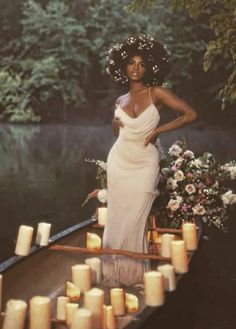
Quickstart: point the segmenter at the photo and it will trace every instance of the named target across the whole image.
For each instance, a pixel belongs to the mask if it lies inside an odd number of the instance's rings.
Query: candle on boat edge
[[[103,320],[103,315],[104,295],[104,291],[98,288],[92,288],[92,289],[86,292],[85,291],[84,302],[84,307],[92,312],[92,328],[95,329],[100,329],[102,328]]]
[[[160,306],[164,304],[165,299],[164,286],[163,274],[157,271],[151,271],[149,272],[144,273],[144,286],[145,300],[145,304],[149,306]]]
[[[51,303],[50,298],[42,296],[34,296],[30,301],[29,324],[30,322],[29,328],[32,329],[50,329],[51,327]]]
[[[6,308],[6,312],[4,318],[3,326],[2,329],[23,329],[24,327],[26,315],[27,308],[27,304],[25,301],[12,299],[7,302]]]
[[[2,311],[2,298],[3,284],[3,277],[0,273],[0,315]]]
[[[81,292],[85,292],[89,290],[91,287],[91,269],[89,265],[85,264],[78,264],[71,267],[72,271],[72,280],[75,285],[82,290],[81,291]]]
[[[36,243],[37,245],[44,246],[48,245],[49,241],[50,232],[51,228],[51,224],[50,223],[46,223],[42,222],[38,224],[36,239]]]
[[[183,240],[178,240],[174,241],[171,241],[171,261],[173,266],[176,273],[178,273],[182,274],[188,272],[188,260],[186,248],[185,243]]]
[[[92,283],[96,285],[96,284],[100,284],[101,280],[102,273],[101,268],[101,262],[100,258],[96,257],[91,257],[93,258],[89,258],[85,259],[85,263],[90,266],[91,270],[92,279]]]
[[[125,294],[123,289],[121,288],[113,288],[111,289],[110,290],[110,296],[111,304],[113,308],[115,316],[120,316],[125,314]]]
[[[102,241],[100,237],[97,234],[93,233],[87,232],[86,237],[86,248],[92,250],[100,250],[102,245]]]
[[[166,233],[162,235],[161,240],[161,256],[166,257],[171,257],[171,253],[170,246],[171,241],[175,239],[175,235]]]
[[[103,305],[103,329],[116,329],[115,317],[113,307],[111,305],[105,306],[107,305]]]
[[[66,306],[66,323],[69,328],[70,328],[71,325],[73,321],[75,314],[79,307],[79,304],[75,303],[67,303]]]
[[[106,225],[107,217],[107,208],[105,207],[101,207],[97,208],[98,224],[104,226]]]
[[[92,313],[90,310],[82,308],[78,308],[80,309],[76,310],[71,324],[71,329],[93,329],[92,324]]]
[[[190,251],[195,251],[197,248],[197,233],[196,224],[194,223],[183,223],[182,228],[182,233],[184,242],[185,240],[186,245],[186,249]]]
[[[66,296],[61,296],[57,297],[57,307],[56,318],[60,320],[66,320],[66,304],[70,302],[70,298]]]
[[[176,288],[176,281],[175,276],[174,269],[173,265],[169,264],[165,264],[157,266],[157,270],[163,274],[164,281],[164,285],[165,291],[166,291],[170,292],[175,290]]]
[[[30,250],[33,233],[33,227],[28,226],[24,225],[21,225],[19,228],[16,245],[15,250],[15,254],[19,255],[20,256],[26,256],[29,254]]]

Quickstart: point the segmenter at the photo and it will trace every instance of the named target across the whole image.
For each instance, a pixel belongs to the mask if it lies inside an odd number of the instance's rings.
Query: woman
[[[156,189],[159,177],[159,151],[154,145],[157,138],[161,133],[178,128],[196,119],[196,112],[184,102],[165,89],[160,88],[169,70],[169,65],[165,49],[150,36],[141,35],[137,37],[133,36],[125,39],[123,43],[114,46],[109,52],[108,70],[112,78],[117,82],[126,85],[129,89],[128,93],[119,97],[116,102],[116,108],[113,121],[114,132],[118,137],[109,154],[107,163],[108,185],[108,218],[103,237],[103,248],[121,249],[139,252],[147,252],[145,237],[145,232],[147,220],[153,202],[157,195]],[[126,257],[113,255],[111,259],[104,256],[103,265],[104,282],[110,286],[127,285],[132,285],[143,281],[143,273],[149,270],[149,262],[136,260]],[[164,105],[182,114],[178,118],[168,123],[158,126],[160,117],[159,110]]]

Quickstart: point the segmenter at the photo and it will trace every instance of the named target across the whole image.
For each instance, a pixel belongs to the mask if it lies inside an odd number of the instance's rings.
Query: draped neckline
[[[118,108],[129,118],[134,120],[139,118],[140,117],[146,112],[147,112],[153,105],[155,109],[158,113],[159,118],[160,116],[159,112],[158,110],[154,103],[150,103],[137,117],[132,117],[128,114],[127,113],[118,103]]]

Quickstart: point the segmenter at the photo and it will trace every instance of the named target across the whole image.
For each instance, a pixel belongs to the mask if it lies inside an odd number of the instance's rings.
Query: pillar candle
[[[186,244],[186,249],[190,251],[193,251],[197,249],[197,235],[196,224],[194,223],[184,223],[182,226],[183,241],[184,240]]]
[[[30,314],[29,321],[30,325],[29,328],[32,329],[50,329],[51,327],[51,303],[50,298],[41,296],[36,296],[30,299]]]
[[[91,270],[88,264],[79,264],[77,265],[72,266],[72,280],[75,285],[79,288],[80,288],[82,292],[84,292],[88,291],[91,287]]]
[[[172,234],[164,234],[162,235],[161,244],[161,256],[166,257],[171,257],[170,244],[173,239],[174,241],[175,236]]]
[[[125,294],[123,289],[121,288],[113,288],[110,290],[110,294],[111,304],[112,305],[114,310],[114,314],[117,316],[124,315],[125,313]]]
[[[106,225],[107,215],[107,208],[105,207],[100,207],[96,210],[98,210],[97,215],[98,213],[98,224],[101,225],[105,226]]]
[[[40,222],[42,223],[38,223],[38,226],[36,238],[36,244],[41,245],[39,246],[44,246],[48,245],[50,233],[51,228],[51,224],[47,223],[46,223]]]
[[[126,309],[128,313],[134,313],[138,311],[139,307],[139,301],[136,295],[128,293],[125,293],[125,301]]]
[[[95,284],[95,285],[100,283],[101,281],[101,260],[97,257],[91,257],[93,258],[89,258],[85,259],[85,263],[90,266],[91,270],[92,278],[92,283]]]
[[[103,329],[116,329],[115,318],[113,307],[110,304],[109,306],[103,305]]]
[[[33,227],[22,225],[19,228],[16,245],[15,250],[15,254],[22,256],[25,256],[29,254],[30,250],[31,243],[32,239],[33,231]]]
[[[91,250],[97,250],[101,249],[102,241],[101,239],[97,234],[88,232],[87,233],[86,247]]]
[[[2,293],[3,287],[2,289],[3,285],[3,277],[0,273],[0,315],[2,311]]]
[[[76,311],[71,324],[71,329],[93,329],[92,326],[92,313],[90,310],[82,308],[81,308],[77,310]]]
[[[57,299],[57,319],[62,320],[66,320],[66,304],[70,302],[70,298],[65,296],[59,296]]]
[[[145,300],[145,304],[149,306],[158,306],[163,305],[165,300],[164,287],[164,282],[162,273],[161,273],[157,271],[152,271],[144,273],[144,284]]]
[[[14,300],[12,299],[7,302],[5,315],[2,329],[23,329],[24,327],[25,320],[27,308],[27,304],[25,301],[19,300]]]
[[[85,294],[84,303],[84,307],[92,312],[92,328],[95,329],[101,329],[102,327],[103,319],[103,315],[104,295],[104,291],[98,288],[92,288],[92,289],[86,292]]]
[[[176,273],[186,273],[188,270],[188,261],[186,248],[185,243],[183,240],[177,240],[175,241],[171,241],[171,261],[173,266]]]
[[[172,265],[168,264],[163,264],[165,265],[161,265],[157,266],[158,271],[162,273],[163,275],[164,281],[164,285],[165,291],[169,291],[170,292],[175,290],[176,288],[176,281],[175,277],[174,268]]]
[[[68,327],[70,327],[75,315],[75,314],[78,309],[79,305],[76,303],[67,303],[66,306],[66,323]]]

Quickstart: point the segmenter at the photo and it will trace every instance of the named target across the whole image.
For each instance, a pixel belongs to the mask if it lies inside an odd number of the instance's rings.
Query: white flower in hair
[[[101,189],[97,194],[97,196],[98,200],[102,203],[106,203],[107,201],[107,189]]]

